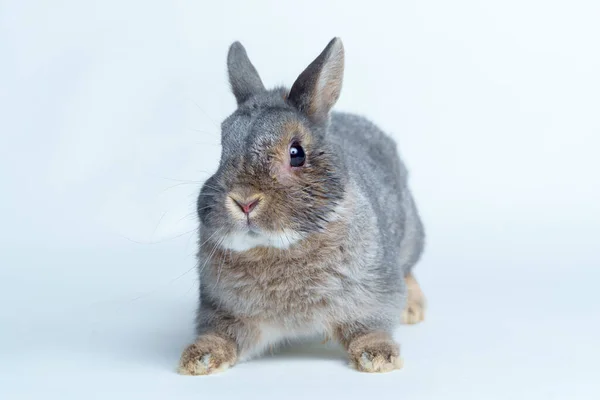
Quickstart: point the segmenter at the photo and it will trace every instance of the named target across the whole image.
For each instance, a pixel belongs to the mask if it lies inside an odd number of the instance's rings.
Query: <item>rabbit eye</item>
[[[304,150],[300,145],[299,143],[295,142],[294,142],[290,148],[289,153],[290,151],[290,165],[293,167],[300,167],[304,165],[305,161],[305,154]]]

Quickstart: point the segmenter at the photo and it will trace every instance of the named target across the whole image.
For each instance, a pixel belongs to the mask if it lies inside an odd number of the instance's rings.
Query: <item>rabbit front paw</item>
[[[196,342],[186,348],[181,357],[179,365],[178,372],[183,375],[208,375],[224,371],[235,364],[237,357],[237,349],[235,344],[232,340],[223,338],[215,335],[207,334],[199,337]]]
[[[362,372],[388,372],[393,370],[402,368],[402,361],[399,355],[399,347],[389,335],[383,333],[375,332],[358,337],[351,342],[348,348],[351,366]]]

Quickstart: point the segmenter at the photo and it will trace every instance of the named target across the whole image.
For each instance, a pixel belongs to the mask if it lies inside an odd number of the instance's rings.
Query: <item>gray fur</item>
[[[222,123],[222,154],[218,170],[203,186],[198,201],[200,224],[199,272],[201,281],[198,334],[215,333],[235,341],[242,359],[258,353],[268,344],[304,335],[328,334],[347,344],[356,335],[378,331],[389,332],[399,323],[406,293],[404,278],[416,264],[423,250],[424,231],[407,183],[407,172],[397,153],[395,142],[372,123],[359,116],[329,111],[340,94],[343,69],[343,50],[340,39],[334,39],[319,57],[300,76],[289,94],[285,88],[265,90],[243,47],[237,41],[230,49],[228,60],[230,81],[240,107]],[[235,251],[222,247],[225,235],[248,231],[244,224],[231,216],[225,202],[232,191],[243,193],[262,192],[266,199],[262,211],[256,217],[254,230],[246,235],[266,235],[284,229],[303,238],[284,249],[270,248]],[[283,130],[292,123],[297,123],[310,134],[311,140],[307,147],[307,166],[285,182],[273,177],[273,153],[282,139]]]
[[[236,98],[238,105],[243,103],[255,94],[265,91],[265,88],[255,68],[249,59],[243,46],[239,42],[235,42],[231,46],[229,50],[227,59],[229,75],[229,79],[232,91]]]
[[[341,91],[344,64],[343,47],[341,41],[337,39],[333,39],[316,59],[302,72],[293,85],[288,98],[289,102],[315,122],[321,122],[326,120],[330,110],[338,99]]]

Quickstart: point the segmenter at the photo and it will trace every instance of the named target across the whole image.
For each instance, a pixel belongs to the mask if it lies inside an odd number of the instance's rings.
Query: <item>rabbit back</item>
[[[409,273],[423,252],[425,237],[424,229],[411,192],[408,186],[408,172],[398,153],[396,142],[366,118],[353,114],[332,112],[328,140],[337,146],[344,165],[350,178],[367,201],[359,206],[371,209],[375,216],[379,233],[379,241],[383,252],[382,273],[388,274],[396,280],[396,271],[401,272],[403,276]]]

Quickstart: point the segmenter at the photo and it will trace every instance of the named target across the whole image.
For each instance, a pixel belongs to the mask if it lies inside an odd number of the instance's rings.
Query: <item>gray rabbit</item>
[[[344,52],[341,40],[335,37],[317,58],[301,73],[290,90],[284,88],[266,89],[241,43],[232,43],[228,55],[229,80],[239,108],[222,123],[222,152],[218,170],[202,187],[197,204],[200,227],[199,253],[200,303],[197,319],[197,340],[184,351],[180,361],[179,373],[200,376],[218,372],[261,353],[269,347],[292,339],[322,335],[336,340],[347,350],[351,365],[362,372],[385,372],[402,367],[398,345],[390,335],[399,322],[416,323],[424,318],[424,297],[411,272],[424,247],[424,230],[407,184],[407,172],[397,153],[395,142],[369,121],[359,116],[331,111],[341,92],[344,64]]]

